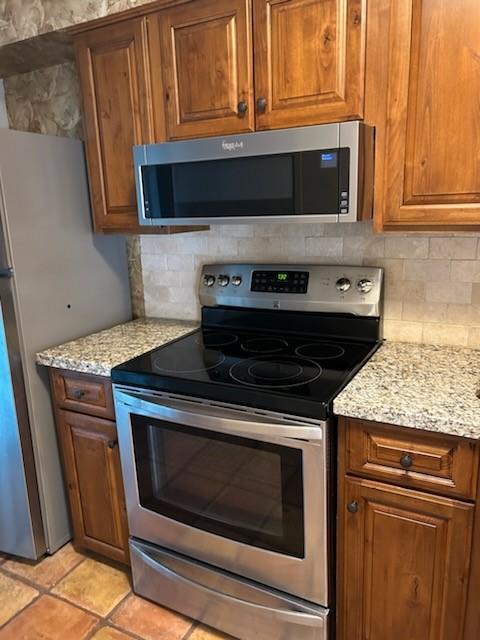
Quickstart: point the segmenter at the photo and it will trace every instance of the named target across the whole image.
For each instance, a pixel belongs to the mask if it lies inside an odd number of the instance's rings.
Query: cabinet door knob
[[[407,469],[411,467],[413,463],[413,459],[411,455],[407,453],[402,455],[400,459],[400,463],[403,468]]]
[[[239,115],[243,115],[247,112],[248,108],[248,106],[247,102],[243,101],[240,101],[237,106],[237,110]]]
[[[114,449],[118,444],[118,439],[115,439],[108,442],[107,445],[109,449]]]
[[[79,400],[83,398],[84,397],[86,392],[84,390],[80,389],[76,389],[73,394],[75,398]]]
[[[265,97],[261,97],[257,99],[257,110],[262,113],[265,112],[267,104],[267,101]]]
[[[353,500],[347,504],[347,510],[351,513],[357,513],[359,509],[359,505],[357,501]]]

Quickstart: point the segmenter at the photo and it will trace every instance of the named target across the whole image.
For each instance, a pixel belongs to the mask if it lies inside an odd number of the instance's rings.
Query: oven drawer
[[[61,370],[51,369],[52,386],[56,402],[59,408],[115,420],[115,415],[111,383],[110,378]]]
[[[275,591],[204,564],[137,540],[130,540],[130,546],[134,591],[151,600],[227,633],[241,640],[328,640],[329,610]]]
[[[347,447],[346,458],[347,472],[390,482],[397,482],[406,486],[469,499],[475,499],[478,468],[478,457],[474,444],[464,439],[412,429],[357,420],[346,420],[347,438]]]

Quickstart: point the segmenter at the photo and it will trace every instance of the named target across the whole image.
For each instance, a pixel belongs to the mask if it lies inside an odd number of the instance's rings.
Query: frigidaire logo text
[[[235,151],[238,149],[243,149],[244,145],[243,141],[239,142],[240,141],[230,142],[222,141],[222,146],[223,150],[228,151]]]

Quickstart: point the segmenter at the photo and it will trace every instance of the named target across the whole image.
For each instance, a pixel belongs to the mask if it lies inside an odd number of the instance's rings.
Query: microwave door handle
[[[185,576],[165,565],[161,564],[133,542],[135,553],[139,555],[146,564],[156,572],[163,574],[175,584],[182,584],[215,600],[223,602],[225,605],[240,606],[244,607],[245,613],[257,611],[262,612],[267,612],[274,615],[277,623],[300,624],[304,626],[318,626],[319,622],[318,614],[315,615],[304,612],[271,607],[262,604],[258,604],[247,600],[218,591],[195,580],[190,577]]]
[[[116,402],[128,406],[137,411],[141,411],[145,415],[196,428],[218,431],[246,437],[251,436],[255,437],[262,436],[291,438],[299,440],[322,441],[325,423],[321,421],[315,424],[296,422],[280,421],[264,416],[255,415],[251,413],[238,411],[228,408],[148,395],[130,390],[115,389]]]

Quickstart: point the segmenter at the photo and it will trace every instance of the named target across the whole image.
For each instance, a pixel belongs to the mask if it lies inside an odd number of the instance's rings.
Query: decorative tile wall
[[[150,2],[153,0],[0,0],[0,44],[5,44],[33,37],[44,33],[108,15]]]
[[[392,340],[447,344],[480,348],[480,244],[478,234],[421,235],[373,234],[371,223],[321,225],[214,225],[210,231],[169,236],[141,236],[141,254],[146,316],[198,319],[197,285],[201,264],[217,261],[271,261],[382,266],[385,270],[385,337]]]
[[[3,81],[0,80],[0,128],[8,128],[8,118],[6,108],[5,99],[5,95]]]
[[[15,76],[4,79],[6,103],[11,129],[75,138],[82,138],[82,131],[79,81],[75,64],[71,62]]]

